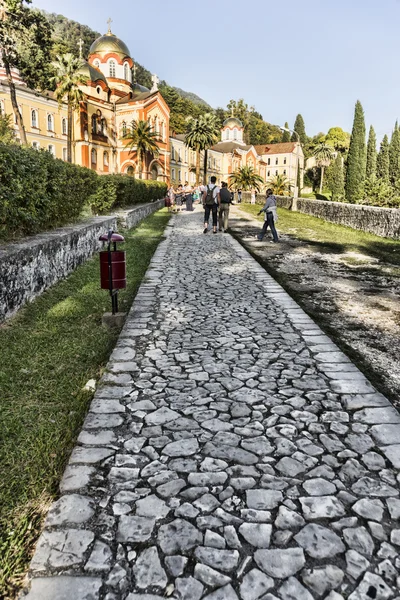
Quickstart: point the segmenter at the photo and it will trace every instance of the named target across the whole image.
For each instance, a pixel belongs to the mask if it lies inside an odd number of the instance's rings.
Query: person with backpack
[[[216,184],[216,177],[213,175],[210,179],[210,184],[208,184],[203,192],[203,206],[205,210],[204,225],[203,233],[206,234],[208,231],[208,225],[210,214],[212,212],[212,217],[213,233],[216,234],[217,232],[217,217],[219,200],[219,196],[220,188]]]
[[[226,233],[228,228],[229,210],[230,204],[234,203],[232,202],[232,192],[228,189],[226,181],[221,183],[222,186],[219,193],[219,231]]]
[[[266,201],[264,206],[258,213],[259,216],[263,211],[265,214],[265,219],[263,227],[261,232],[257,235],[257,239],[261,242],[269,226],[273,236],[273,240],[270,241],[278,244],[279,240],[278,235],[275,227],[275,223],[278,219],[277,210],[277,201],[272,189],[268,189],[266,193]]]

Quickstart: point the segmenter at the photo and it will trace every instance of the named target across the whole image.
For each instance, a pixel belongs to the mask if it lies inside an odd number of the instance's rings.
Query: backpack
[[[227,204],[231,203],[232,199],[232,196],[230,191],[226,187],[222,187],[220,191],[220,195],[221,203],[223,204]]]
[[[207,184],[207,192],[205,200],[205,205],[209,206],[213,206],[215,202],[214,195],[214,190],[216,186],[215,186],[212,188],[210,188]]]

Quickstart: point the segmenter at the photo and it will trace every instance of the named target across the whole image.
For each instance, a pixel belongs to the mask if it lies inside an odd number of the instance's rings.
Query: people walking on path
[[[222,186],[219,193],[219,231],[227,232],[228,226],[229,212],[230,204],[232,204],[232,195],[230,191],[227,186],[227,182],[222,182]]]
[[[217,217],[219,201],[219,196],[220,188],[216,184],[216,177],[212,176],[210,180],[210,184],[207,185],[203,193],[203,206],[205,210],[204,225],[203,233],[207,233],[210,214],[212,214],[212,219],[213,233],[216,234],[217,232]]]
[[[178,187],[178,188],[175,195],[175,205],[177,208],[177,212],[179,212],[182,210],[182,206],[184,195],[183,185],[182,187],[181,183]]]
[[[175,191],[172,184],[168,190],[167,195],[166,205],[168,209],[168,212],[172,212],[173,210],[174,203],[175,197]]]
[[[279,240],[278,235],[275,227],[275,223],[278,219],[277,210],[277,201],[272,189],[268,189],[266,193],[266,201],[263,208],[258,212],[259,216],[263,211],[265,214],[264,219],[264,224],[262,229],[260,233],[257,237],[260,242],[263,238],[267,231],[268,227],[270,227],[273,237],[273,242],[278,244]]]
[[[186,182],[184,187],[185,197],[186,207],[186,211],[193,211],[193,190],[191,186]]]

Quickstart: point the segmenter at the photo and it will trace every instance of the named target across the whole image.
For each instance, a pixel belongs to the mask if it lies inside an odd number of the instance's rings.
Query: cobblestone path
[[[95,397],[61,484],[62,497],[51,508],[31,566],[32,580],[28,600],[153,600],[170,596],[182,600],[313,600],[400,600],[400,415],[270,276],[228,235],[202,235],[200,212],[176,215],[155,255]]]

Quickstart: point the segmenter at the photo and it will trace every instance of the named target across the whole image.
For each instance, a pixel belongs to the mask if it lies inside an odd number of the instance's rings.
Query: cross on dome
[[[107,21],[108,26],[108,30],[107,33],[109,34],[113,33],[111,31],[111,24],[113,21],[110,16]]]

